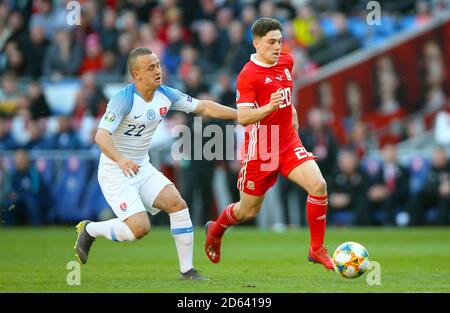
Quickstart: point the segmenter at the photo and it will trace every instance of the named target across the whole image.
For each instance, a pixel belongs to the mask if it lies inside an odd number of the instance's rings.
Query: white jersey
[[[159,124],[166,115],[170,109],[182,111],[189,113],[195,110],[198,104],[198,100],[180,92],[179,90],[162,85],[155,91],[153,98],[150,102],[146,102],[138,92],[133,84],[129,84],[112,97],[109,102],[105,113],[100,122],[98,127],[109,131],[118,150],[127,158],[133,161],[140,166],[149,161],[148,152],[150,148],[151,140]],[[100,163],[107,164],[115,163],[102,153],[100,159]]]

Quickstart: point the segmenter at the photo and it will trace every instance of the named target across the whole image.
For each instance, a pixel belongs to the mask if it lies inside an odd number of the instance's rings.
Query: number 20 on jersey
[[[283,108],[288,106],[291,105],[292,101],[291,90],[289,87],[287,88],[282,89],[283,96],[283,100],[284,100],[279,106],[279,108]]]

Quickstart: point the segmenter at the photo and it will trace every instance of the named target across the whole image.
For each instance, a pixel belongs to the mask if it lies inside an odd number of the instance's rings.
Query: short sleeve
[[[110,133],[114,133],[126,115],[128,115],[131,111],[133,100],[134,90],[133,85],[129,85],[121,90],[111,98],[107,106],[106,112],[102,117],[99,124],[98,128],[107,129]]]
[[[243,107],[247,106],[249,107],[253,107],[255,102],[256,102],[256,96],[255,89],[251,82],[246,73],[241,72],[238,77],[237,79],[236,102],[237,107]]]
[[[179,90],[165,86],[166,85],[162,85],[157,89],[161,92],[170,100],[172,104],[171,109],[175,110],[182,111],[189,113],[193,112],[197,108],[199,100],[181,92]]]

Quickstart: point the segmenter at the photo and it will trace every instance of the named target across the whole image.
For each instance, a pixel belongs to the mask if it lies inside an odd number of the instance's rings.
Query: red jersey
[[[283,101],[279,108],[259,122],[246,126],[245,141],[241,151],[243,159],[247,157],[260,159],[260,152],[267,147],[267,152],[276,151],[280,153],[288,149],[290,143],[296,138],[297,134],[292,125],[292,98],[293,84],[291,74],[293,67],[293,59],[290,55],[282,53],[275,65],[268,65],[256,60],[255,54],[252,55],[249,62],[244,66],[237,78],[237,88],[236,99],[237,107],[249,106],[255,108],[261,107],[270,103],[271,94],[281,88],[283,92]],[[278,127],[278,134],[275,133]]]

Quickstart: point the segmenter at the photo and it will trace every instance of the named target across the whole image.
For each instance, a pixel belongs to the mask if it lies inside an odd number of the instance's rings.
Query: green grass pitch
[[[382,228],[328,228],[326,236],[326,243],[331,253],[343,241],[358,241],[368,248],[370,259],[379,262],[381,266],[381,285],[367,285],[367,274],[354,280],[344,279],[335,272],[326,270],[320,265],[311,265],[306,260],[309,238],[308,229],[278,233],[267,230],[239,227],[229,230],[224,238],[221,263],[211,264],[203,252],[204,228],[197,227],[195,234],[195,266],[212,281],[178,281],[178,264],[175,246],[168,228],[154,228],[148,236],[138,242],[128,243],[117,243],[101,238],[94,243],[88,264],[81,266],[81,285],[69,286],[65,280],[69,272],[66,268],[68,262],[75,260],[73,247],[76,236],[73,227],[49,227],[45,228],[0,228],[0,292],[173,292],[177,293],[226,292],[250,292],[254,293],[275,292],[291,293],[302,292],[450,292],[450,228],[426,228],[404,229]]]

